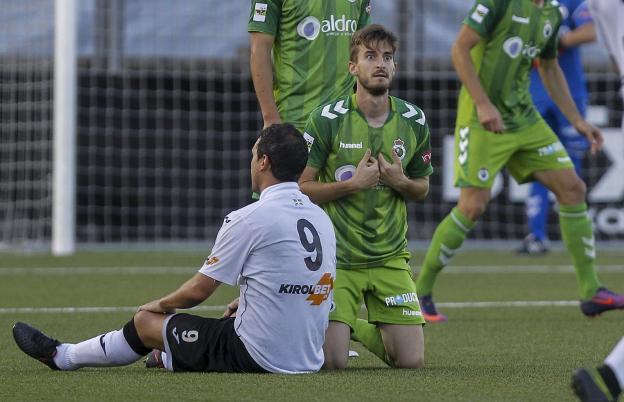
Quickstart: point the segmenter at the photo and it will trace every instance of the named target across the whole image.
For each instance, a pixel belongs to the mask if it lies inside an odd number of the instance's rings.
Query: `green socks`
[[[466,217],[455,207],[441,222],[436,229],[416,282],[417,295],[431,295],[435,280],[438,274],[448,263],[457,250],[462,244],[470,230],[474,227],[475,223]]]
[[[393,364],[387,356],[380,331],[376,325],[371,324],[367,321],[362,319],[357,319],[351,338],[352,339],[359,342],[368,350],[389,365],[393,367]]]
[[[587,214],[587,205],[584,203],[572,206],[560,205],[559,212],[561,233],[563,241],[572,258],[580,293],[582,299],[590,299],[595,293],[600,286],[594,266],[595,254],[595,248],[592,223]]]

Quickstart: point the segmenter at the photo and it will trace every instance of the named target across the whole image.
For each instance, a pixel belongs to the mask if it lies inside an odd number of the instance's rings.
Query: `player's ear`
[[[357,65],[353,61],[349,61],[348,65],[349,73],[354,76],[358,75],[357,74]]]
[[[265,154],[266,155],[263,155],[259,163],[259,168],[261,171],[265,171],[270,169],[271,165],[269,157]]]

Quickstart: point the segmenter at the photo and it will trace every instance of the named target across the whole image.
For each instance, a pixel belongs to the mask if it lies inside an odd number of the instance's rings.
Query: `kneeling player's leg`
[[[397,259],[388,262],[386,267],[369,269],[369,286],[371,290],[365,294],[365,301],[368,311],[369,322],[378,324],[387,356],[384,360],[393,367],[404,368],[415,368],[422,367],[424,363],[424,346],[422,326],[425,322],[422,314],[409,267],[405,259]]]
[[[367,269],[337,269],[334,284],[332,306],[329,317],[330,322],[327,330],[323,348],[325,356],[324,369],[337,369],[346,368],[348,359],[350,338],[351,330],[356,328],[357,317],[361,308],[367,277]]]
[[[563,240],[572,257],[582,299],[592,298],[600,286],[594,267],[595,251],[592,223],[587,214],[587,206],[585,202],[586,187],[583,181],[578,177],[573,168],[567,169],[534,172],[534,176],[555,194],[559,203],[560,226]]]
[[[323,348],[325,358],[323,368],[326,369],[343,369],[347,367],[350,336],[351,328],[345,323],[337,321],[330,321],[326,333]]]
[[[141,311],[120,329],[102,334],[90,339],[75,344],[63,343],[57,347],[57,353],[53,360],[60,370],[73,370],[83,367],[102,367],[119,366],[131,364],[147,354],[154,348],[162,347],[162,337],[160,333],[165,317],[164,315]]]
[[[388,356],[394,363],[394,367],[399,368],[420,368],[424,367],[424,338],[422,325],[405,325],[381,324],[379,325]]]

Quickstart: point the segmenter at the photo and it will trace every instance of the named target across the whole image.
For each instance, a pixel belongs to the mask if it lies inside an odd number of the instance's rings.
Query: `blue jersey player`
[[[558,62],[565,75],[571,94],[580,113],[585,116],[588,98],[579,45],[595,41],[596,35],[593,22],[585,1],[581,0],[559,0],[561,10],[564,20],[559,31],[559,51]],[[582,159],[589,146],[585,137],[577,132],[572,124],[568,121],[550,98],[542,83],[537,68],[532,70],[530,91],[535,105],[544,119],[557,135],[570,156],[579,176],[583,177],[582,166]],[[524,240],[522,246],[518,251],[525,254],[542,254],[548,251],[546,244],[547,237],[546,226],[550,205],[548,190],[540,182],[534,182],[531,186],[530,195],[526,203],[526,210],[530,233]]]

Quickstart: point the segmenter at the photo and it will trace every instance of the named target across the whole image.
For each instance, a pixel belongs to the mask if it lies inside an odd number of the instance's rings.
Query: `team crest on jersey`
[[[406,155],[406,151],[403,140],[399,138],[397,138],[394,142],[394,143],[392,148],[399,158],[402,160],[404,159]]]
[[[547,20],[543,28],[543,34],[545,38],[549,38],[552,34],[553,32],[553,28],[549,20]]]
[[[481,181],[486,182],[489,178],[490,177],[489,172],[486,168],[481,168],[478,173],[478,177]]]
[[[217,264],[220,260],[217,256],[213,256],[211,257],[206,259],[204,263],[205,266],[209,266]]]

